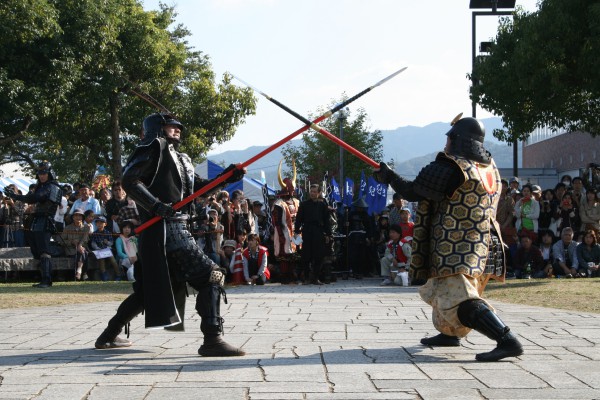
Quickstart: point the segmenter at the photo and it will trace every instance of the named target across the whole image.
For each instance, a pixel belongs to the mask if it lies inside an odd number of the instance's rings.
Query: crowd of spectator
[[[509,246],[508,267],[507,277],[524,279],[533,278],[568,278],[597,277],[600,263],[600,245],[598,241],[600,233],[600,203],[597,190],[591,187],[586,190],[580,177],[571,178],[567,174],[554,188],[543,191],[538,185],[525,184],[521,186],[517,177],[510,181],[502,180],[502,190],[500,202],[497,211],[497,219],[501,227],[501,232],[504,242]]]
[[[502,181],[502,189],[497,214],[503,240],[509,246],[507,278],[583,277],[599,275],[600,255],[600,204],[598,193],[592,188],[585,189],[581,179],[566,177],[553,188],[542,191],[539,186],[528,184],[521,185],[517,178]],[[137,244],[134,230],[141,223],[136,204],[128,198],[120,182],[116,180],[110,187],[102,188],[97,193],[86,184],[62,185],[63,198],[54,218],[56,229],[53,239],[56,256],[73,257],[74,279],[133,280],[133,267],[137,258]],[[192,232],[202,250],[217,264],[227,270],[227,281],[238,284],[260,284],[279,281],[277,261],[273,255],[273,229],[267,216],[275,198],[268,198],[268,204],[246,198],[240,189],[230,193],[224,191],[198,197],[193,204],[195,212],[191,222]],[[328,245],[324,268],[319,279],[326,283],[332,281],[340,271],[355,277],[383,276],[382,285],[407,284],[407,273],[410,263],[410,241],[412,237],[411,206],[395,194],[392,201],[381,213],[369,216],[363,225],[365,240],[358,244],[363,266],[359,274],[349,269],[348,219],[358,202],[349,208],[340,203],[330,208],[333,239]],[[0,194],[0,245],[4,247],[28,247],[28,224],[33,207]],[[93,264],[94,275],[87,269]]]

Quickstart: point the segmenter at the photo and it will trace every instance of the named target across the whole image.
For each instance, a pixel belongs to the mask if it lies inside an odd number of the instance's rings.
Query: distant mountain
[[[400,127],[393,130],[382,131],[383,141],[384,160],[389,161],[393,158],[395,165],[395,170],[400,174],[408,178],[414,177],[423,166],[432,161],[437,153],[445,147],[446,139],[445,132],[450,129],[448,123],[436,122],[423,127],[409,126]],[[500,118],[481,119],[486,128],[486,147],[493,155],[499,167],[512,167],[512,148],[492,137],[492,131],[502,127],[502,122]],[[268,184],[277,182],[277,168],[282,156],[280,147],[248,167],[248,175],[253,178],[260,179],[260,171],[264,170]],[[243,150],[228,151],[210,156],[210,160],[220,164],[227,165],[246,161],[269,146],[253,146]],[[291,142],[300,145],[300,138]]]

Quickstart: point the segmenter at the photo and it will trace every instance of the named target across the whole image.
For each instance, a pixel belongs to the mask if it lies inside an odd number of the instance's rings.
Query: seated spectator
[[[381,275],[385,278],[381,283],[382,287],[396,282],[394,278],[400,277],[399,282],[404,286],[408,286],[408,269],[410,265],[410,257],[411,253],[410,246],[410,242],[407,241],[403,242],[401,237],[403,231],[399,224],[395,224],[390,226],[389,230],[390,240],[387,244],[387,246],[384,257],[380,259]],[[392,273],[392,271],[396,271],[396,277]]]
[[[595,231],[589,230],[585,232],[583,240],[577,247],[576,251],[579,264],[579,273],[586,272],[589,277],[598,277],[599,273],[598,269],[600,265],[600,244],[597,243],[597,237]]]
[[[516,225],[517,233],[521,236],[525,234],[529,235],[533,241],[537,241],[538,221],[540,210],[539,203],[532,196],[532,186],[526,183],[522,188],[522,198],[516,202],[515,207]]]
[[[516,252],[512,265],[515,276],[517,279],[542,278],[546,278],[551,269],[550,265],[547,270],[541,252],[537,247],[532,244],[532,240],[530,236],[526,234],[522,234],[520,238],[520,245]]]
[[[82,209],[75,209],[72,214],[72,223],[66,226],[61,236],[62,238],[61,245],[63,246],[65,254],[75,258],[75,280],[78,281],[83,279],[87,280],[87,275],[83,276],[83,269],[86,264],[88,257],[88,250],[89,231],[83,222],[84,214]]]
[[[387,244],[390,240],[389,233],[389,218],[388,214],[382,214],[377,221],[377,233],[378,239],[376,242],[377,250],[379,258],[383,257],[387,248]]]
[[[91,234],[96,230],[96,226],[95,222],[96,214],[91,210],[86,210],[88,211],[84,211],[84,224],[87,228],[88,229],[88,233]]]
[[[109,256],[104,255],[99,258],[98,251],[106,249],[110,250],[113,245],[112,233],[106,228],[107,222],[105,216],[99,216],[95,217],[96,229],[90,236],[90,246],[92,251],[96,257],[98,266],[99,270],[100,269],[102,281],[108,281],[108,275],[106,271],[106,263],[109,263],[113,269],[115,274],[115,281],[121,281],[121,272],[115,258],[112,254]]]
[[[552,265],[553,261],[552,254],[552,248],[554,244],[555,238],[553,232],[549,230],[546,230],[541,233],[539,248],[543,258],[544,262],[544,268],[547,272],[548,277],[553,277],[553,272]]]
[[[243,250],[245,246],[246,238],[246,232],[242,230],[237,232],[237,239],[236,248],[232,259],[229,268],[231,272],[232,276],[231,284],[241,284],[245,282],[244,278],[243,261]]]
[[[136,237],[132,235],[134,230],[134,224],[130,221],[124,221],[120,227],[121,235],[115,240],[115,247],[119,264],[126,270],[127,279],[132,282],[135,281],[134,274],[134,265],[137,260],[137,253],[138,249]]]
[[[567,278],[578,277],[578,264],[576,252],[577,242],[573,241],[573,229],[569,227],[562,229],[561,235],[561,239],[554,244],[552,252],[553,262],[553,272],[556,277],[563,276]]]
[[[582,201],[582,205],[580,211],[580,215],[582,226],[582,230],[586,231],[591,230],[595,230],[596,236],[600,235],[600,202],[598,201],[597,192],[594,188],[590,188],[586,193],[585,201]]]
[[[234,254],[236,247],[236,242],[233,240],[225,240],[220,250],[219,255],[219,261],[218,265],[222,268],[226,269],[227,273],[226,280],[227,282],[231,282],[231,272],[229,266],[231,265]]]
[[[268,263],[268,252],[266,247],[260,246],[260,240],[258,234],[249,234],[247,238],[248,246],[242,253],[243,259],[243,271],[246,284],[251,285],[264,285],[270,277],[270,272],[267,265]]]

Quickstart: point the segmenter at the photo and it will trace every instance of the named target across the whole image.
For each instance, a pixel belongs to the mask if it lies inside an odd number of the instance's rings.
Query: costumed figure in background
[[[326,247],[332,240],[332,234],[330,222],[330,214],[329,209],[325,201],[321,195],[320,185],[312,184],[309,190],[309,199],[300,203],[294,226],[294,231],[296,235],[302,235],[301,260],[301,268],[297,272],[298,277],[303,276],[305,283],[310,283],[318,285],[324,284],[320,280],[322,263],[326,252]]]
[[[161,220],[142,231],[139,237],[139,257],[134,270],[135,281],[133,285],[134,291],[119,307],[114,317],[109,321],[108,326],[96,340],[95,347],[101,349],[130,346],[132,342],[118,337],[122,329],[140,312],[145,311],[145,328],[163,327],[182,331],[186,296],[186,282],[199,292],[196,297],[196,309],[201,318],[200,328],[204,336],[204,342],[197,352],[202,356],[240,356],[245,352],[228,344],[222,339],[223,323],[220,313],[220,302],[223,291],[224,274],[220,268],[202,252],[190,232],[189,223],[194,211],[193,202],[175,211],[172,206],[210,182],[196,176],[190,156],[177,150],[184,126],[171,115],[164,113],[154,113],[143,121],[144,136],[125,166],[122,183],[127,193],[136,203],[143,223],[157,215]],[[244,172],[231,165],[223,173],[234,170],[232,177],[223,183],[231,183],[242,179]]]
[[[481,122],[473,118],[460,118],[461,114],[455,118],[447,134],[447,142],[444,151],[439,153],[434,161],[422,169],[414,181],[409,181],[399,176],[384,163],[373,174],[379,182],[390,184],[406,200],[419,202],[415,223],[410,274],[413,284],[425,283],[419,290],[422,299],[433,307],[433,324],[440,333],[436,336],[422,339],[421,344],[433,346],[460,346],[460,338],[464,337],[473,329],[496,341],[498,346],[490,352],[477,354],[476,359],[480,361],[495,361],[508,357],[515,357],[524,353],[521,344],[513,333],[496,314],[492,306],[481,297],[490,276],[503,281],[505,272],[503,245],[500,236],[500,229],[495,217],[501,189],[500,175],[491,155],[483,146],[485,131]]]
[[[34,258],[39,261],[41,273],[41,282],[32,286],[39,288],[46,288],[52,286],[52,270],[50,242],[52,234],[56,232],[54,221],[54,217],[62,199],[62,192],[61,188],[55,179],[51,164],[47,161],[43,161],[37,165],[36,170],[37,182],[34,191],[24,195],[19,195],[7,187],[4,191],[5,195],[13,199],[31,204],[35,204],[30,227],[31,233],[31,240],[30,247]]]
[[[348,263],[353,275],[357,279],[361,279],[366,275],[370,273],[368,265],[369,261],[369,256],[368,247],[374,232],[374,227],[368,214],[368,205],[362,196],[352,203],[352,207],[348,217]]]
[[[299,258],[296,249],[296,244],[294,241],[293,232],[296,215],[299,207],[299,200],[294,197],[296,181],[296,171],[295,160],[292,159],[293,177],[282,179],[281,170],[283,160],[281,160],[278,169],[278,176],[281,189],[278,193],[278,198],[274,203],[272,209],[272,221],[274,229],[274,242],[275,258],[279,262],[281,279],[283,283],[288,283],[293,280],[294,271]]]

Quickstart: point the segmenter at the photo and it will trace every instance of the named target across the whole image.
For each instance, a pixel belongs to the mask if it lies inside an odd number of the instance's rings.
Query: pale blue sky
[[[394,71],[407,66],[406,71],[353,103],[350,108],[364,107],[370,118],[371,128],[386,130],[408,125],[422,126],[439,121],[449,121],[461,111],[470,116],[471,106],[468,96],[469,82],[466,77],[471,68],[471,12],[468,0],[309,0],[295,1],[273,0],[180,0],[174,3],[167,0],[166,4],[175,4],[178,14],[177,21],[184,24],[192,33],[189,44],[210,56],[213,68],[219,79],[228,70],[301,114],[306,115],[340,97],[343,92],[352,95],[368,87]],[[303,124],[260,96],[256,115],[250,116],[232,140],[212,149],[211,154],[258,145],[269,145],[299,128]],[[477,17],[477,42],[485,41],[495,35],[498,17]],[[517,4],[529,11],[536,10],[536,0],[517,0]],[[147,10],[158,8],[158,0],[143,0]],[[478,108],[478,117],[491,117],[489,113]]]

